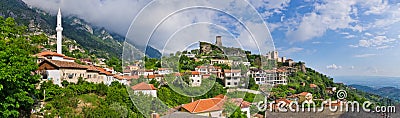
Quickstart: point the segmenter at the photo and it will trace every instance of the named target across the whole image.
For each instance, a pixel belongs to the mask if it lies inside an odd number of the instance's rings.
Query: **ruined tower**
[[[215,45],[221,47],[222,45],[222,36],[216,36],[216,40]]]

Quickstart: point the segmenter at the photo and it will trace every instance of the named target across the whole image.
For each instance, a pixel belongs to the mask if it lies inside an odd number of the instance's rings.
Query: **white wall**
[[[48,77],[49,79],[50,77],[53,82],[53,84],[55,84],[61,86],[61,81],[62,83],[61,78],[61,74],[60,70],[46,70],[47,74],[48,72]]]
[[[157,91],[155,90],[134,90],[134,93],[137,94],[140,92],[146,95],[150,95],[154,97],[157,97]]]

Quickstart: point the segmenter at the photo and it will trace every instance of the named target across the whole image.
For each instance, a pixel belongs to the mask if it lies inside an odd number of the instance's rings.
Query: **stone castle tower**
[[[222,36],[216,36],[216,40],[215,45],[221,47],[222,45]]]

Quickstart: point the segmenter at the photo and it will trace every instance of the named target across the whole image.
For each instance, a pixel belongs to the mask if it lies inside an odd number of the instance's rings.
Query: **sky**
[[[304,61],[310,67],[330,76],[400,76],[400,52],[400,21],[400,1],[394,0],[247,0],[226,0],[222,1],[208,0],[171,0],[167,1],[155,0],[77,0],[22,0],[27,4],[55,14],[60,6],[64,15],[72,15],[77,16],[96,26],[104,27],[109,30],[127,36],[133,45],[151,45],[165,54],[184,49],[200,40],[213,43],[216,35],[223,35],[223,44],[227,46],[240,47],[253,52],[262,54],[275,49],[279,51],[281,56],[285,56],[296,61]]]

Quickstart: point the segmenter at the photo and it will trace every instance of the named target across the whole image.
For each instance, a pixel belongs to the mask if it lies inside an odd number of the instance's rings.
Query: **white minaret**
[[[60,8],[59,8],[57,16],[57,24],[56,28],[57,34],[57,53],[62,54],[62,33],[63,29],[61,25],[62,23],[62,18]]]

